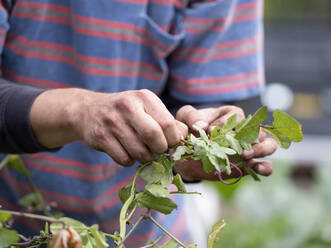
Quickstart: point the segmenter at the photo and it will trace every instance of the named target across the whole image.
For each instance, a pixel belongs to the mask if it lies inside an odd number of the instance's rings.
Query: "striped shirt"
[[[2,77],[13,82],[41,87],[54,88],[79,87],[104,92],[116,92],[146,88],[160,94],[166,89],[172,97],[182,102],[201,103],[238,100],[258,94],[264,86],[263,65],[262,0],[79,0],[2,0],[0,7],[0,44]],[[105,154],[91,149],[81,142],[75,142],[54,153],[47,152],[21,156],[24,162],[31,172],[33,181],[48,202],[57,202],[57,208],[67,216],[81,220],[90,225],[98,222],[102,230],[111,233],[118,229],[118,217],[121,205],[116,192],[131,180],[135,171],[135,167],[123,168],[116,164]],[[0,205],[19,211],[17,200],[30,191],[29,185],[21,174],[6,170],[0,173]],[[189,239],[185,223],[181,196],[177,196],[173,199],[179,203],[179,209],[169,216],[155,215],[160,223],[182,240]],[[145,222],[126,242],[127,247],[138,247],[161,234],[151,223]],[[39,230],[41,224],[21,219],[16,224],[27,235]]]

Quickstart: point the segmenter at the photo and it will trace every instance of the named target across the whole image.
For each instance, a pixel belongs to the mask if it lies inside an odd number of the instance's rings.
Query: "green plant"
[[[179,174],[173,175],[173,167],[176,162],[189,159],[202,161],[204,171],[208,173],[216,173],[221,181],[226,184],[234,183],[223,179],[222,172],[230,175],[233,168],[241,174],[235,181],[239,181],[243,174],[242,170],[256,180],[260,180],[254,171],[245,165],[240,156],[244,150],[252,150],[252,143],[257,143],[260,129],[273,136],[282,148],[288,148],[292,141],[298,142],[302,140],[302,134],[301,125],[294,119],[282,111],[277,110],[273,113],[274,119],[272,125],[263,125],[262,122],[266,119],[267,107],[262,107],[252,116],[250,115],[246,118],[238,122],[236,115],[231,116],[223,127],[216,126],[209,135],[202,128],[195,127],[201,136],[196,138],[192,133],[184,140],[182,145],[178,146],[172,156],[165,153],[159,155],[154,161],[146,163],[137,167],[136,174],[131,182],[119,190],[119,197],[123,204],[119,217],[120,231],[113,234],[107,234],[99,231],[97,224],[89,227],[78,221],[68,218],[53,219],[53,217],[39,218],[51,223],[50,227],[42,231],[41,235],[27,241],[34,247],[42,243],[48,243],[53,235],[63,229],[67,231],[70,226],[78,233],[83,247],[108,247],[106,238],[111,238],[119,248],[124,248],[126,240],[145,218],[152,222],[171,238],[168,242],[163,245],[157,244],[160,239],[147,243],[145,247],[173,248],[177,247],[190,248],[197,247],[193,244],[189,245],[184,244],[165,229],[151,216],[150,211],[154,210],[168,215],[178,206],[168,197],[172,194],[200,194],[196,192],[187,192],[184,184]],[[219,239],[221,231],[225,225],[224,221],[219,221],[214,226],[208,240],[208,248],[213,248]],[[43,210],[47,210],[41,196],[36,190],[32,196],[24,201],[28,206],[32,202]],[[138,206],[147,209],[134,224],[129,221]],[[141,177],[146,183],[144,190],[138,191],[136,184],[137,177]],[[9,239],[1,248],[12,246],[20,246],[16,239]],[[0,221],[3,214],[21,214],[0,209]],[[14,167],[29,176],[24,165]],[[169,191],[167,187],[172,184],[176,186],[177,191]],[[10,164],[11,157],[7,157],[2,164]],[[8,231],[3,224],[0,228],[0,236],[2,230]],[[127,231],[128,223],[132,225],[131,229]],[[37,203],[30,200],[30,198],[35,199]],[[32,217],[26,213],[25,217]],[[16,238],[23,238],[16,234]],[[10,237],[15,237],[14,233]]]

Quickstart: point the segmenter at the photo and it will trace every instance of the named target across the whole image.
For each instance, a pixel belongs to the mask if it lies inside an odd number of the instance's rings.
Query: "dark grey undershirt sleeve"
[[[29,119],[29,113],[32,105],[37,96],[45,90],[45,89],[36,88],[29,86],[18,85],[0,78],[0,152],[5,153],[31,153],[48,150],[39,143],[34,134]]]

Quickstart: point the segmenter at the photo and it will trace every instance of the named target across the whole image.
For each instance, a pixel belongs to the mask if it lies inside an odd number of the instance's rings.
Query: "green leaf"
[[[291,144],[291,140],[285,135],[278,131],[278,129],[275,129],[263,128],[264,132],[268,133],[268,134],[272,135],[272,136],[276,142],[280,145],[280,147],[285,149],[289,148]]]
[[[250,142],[245,142],[247,141],[240,140],[240,143],[243,149],[248,151],[252,150],[252,146]]]
[[[242,140],[247,142],[251,142],[255,141],[258,137],[259,133],[260,125],[265,119],[267,114],[267,106],[266,108],[265,106],[256,111],[256,112],[248,122],[242,127],[240,129],[236,135],[235,138],[239,140]]]
[[[273,112],[274,121],[273,124],[274,129],[275,129],[290,139],[295,142],[299,142],[301,141],[303,137],[301,124],[292,117],[283,111],[277,110]]]
[[[125,186],[118,191],[118,195],[122,203],[124,204],[130,196],[131,194],[132,182],[131,182]],[[132,210],[134,208],[135,204],[134,202],[129,206],[129,210]],[[135,184],[134,188],[134,192],[137,192],[137,189]]]
[[[225,158],[227,157],[226,154],[231,155],[237,154],[236,153],[236,151],[230,148],[219,146],[221,145],[217,145],[219,144],[215,142],[211,142],[211,145],[209,150],[211,154],[212,154],[220,158],[226,159]]]
[[[239,141],[235,138],[235,134],[229,133],[227,133],[225,137],[226,137],[226,139],[229,143],[231,148],[236,151],[239,155],[241,155],[243,151],[242,146],[241,146]]]
[[[196,125],[193,125],[193,128],[197,130],[198,132],[199,130],[200,137],[206,142],[208,142],[209,139],[205,131],[200,127]]]
[[[38,192],[33,192],[35,193],[30,193],[21,198],[18,203],[22,206],[29,207],[31,207],[38,210],[43,210],[44,208],[44,204],[42,195]]]
[[[238,132],[247,125],[252,118],[252,117],[253,116],[249,115],[244,119],[242,120],[236,125],[235,130],[237,132]]]
[[[76,230],[78,234],[80,234],[85,231],[88,230],[88,227],[81,222],[77,220],[70,218],[66,217],[62,217],[62,218],[58,219],[62,221],[67,225],[70,226]],[[54,234],[58,231],[63,229],[63,227],[62,223],[51,223],[50,228],[51,233]]]
[[[161,178],[162,178],[165,171],[165,170],[164,166],[160,163],[156,162],[153,162],[153,163],[145,167],[142,171],[139,176],[149,184],[150,183],[155,183],[160,182]]]
[[[223,229],[226,224],[225,224],[224,220],[220,220],[214,225],[211,232],[208,236],[208,248],[214,248],[219,239],[220,239],[221,233]]]
[[[9,156],[11,155],[6,155],[8,156],[5,156],[3,160],[0,162],[0,170],[6,166],[8,162]]]
[[[3,222],[4,222],[11,218],[11,214],[7,213],[0,213],[0,223]]]
[[[5,228],[0,228],[0,248],[9,248],[11,243],[15,243],[19,241],[19,238],[17,232],[13,230],[3,229]]]
[[[222,130],[223,129],[219,126],[215,126],[211,132],[211,137],[214,138],[221,134]]]
[[[107,241],[107,240],[104,234],[97,229],[99,229],[97,224],[93,224],[89,229],[89,230],[92,234],[95,240],[96,246],[96,247],[101,248],[105,248],[109,247]]]
[[[190,245],[186,246],[188,248],[198,248],[196,244],[188,244]]]
[[[223,132],[227,132],[230,131],[236,126],[237,122],[237,114],[232,115],[229,119],[228,119],[226,123],[223,127]]]
[[[158,247],[160,248],[176,248],[178,244],[177,243],[175,240],[171,239],[169,240],[164,244],[160,246]]]
[[[30,176],[30,172],[28,171],[18,155],[10,155],[8,159],[8,168],[17,170],[19,172],[27,176],[28,177]]]
[[[181,159],[182,155],[187,154],[191,154],[194,152],[186,146],[177,146],[176,150],[175,151],[172,156],[174,161],[182,160]]]
[[[214,167],[217,171],[221,171],[221,169],[220,165],[218,161],[218,158],[214,155],[210,153],[207,155],[207,156],[209,160]]]
[[[213,166],[211,162],[207,156],[208,155],[205,155],[201,157],[202,165],[203,163],[203,168],[206,173],[209,173],[213,171]]]
[[[185,185],[180,175],[181,174],[176,174],[173,178],[172,184],[173,184],[178,188],[176,189],[180,192],[187,192],[186,189]]]
[[[145,187],[145,189],[149,191],[150,193],[156,197],[168,197],[169,195],[169,193],[168,188],[167,190],[164,186],[157,184],[147,184]]]
[[[226,138],[224,134],[222,134],[218,136],[213,139],[213,141],[220,145],[220,146],[224,147],[228,147],[230,145]]]
[[[147,191],[143,191],[145,192],[139,193],[135,196],[140,207],[144,207],[149,209],[153,209],[165,214],[169,214],[175,209],[177,209],[177,206],[171,199],[162,197],[156,197]]]

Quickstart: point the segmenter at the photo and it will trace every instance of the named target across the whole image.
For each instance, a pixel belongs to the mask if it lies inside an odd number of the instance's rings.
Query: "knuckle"
[[[184,105],[186,106],[181,107],[178,111],[176,115],[176,118],[180,120],[186,119],[185,118],[185,116],[194,109],[193,106],[189,105]]]
[[[165,119],[167,120],[160,121],[159,125],[160,125],[163,130],[175,130],[176,128],[176,123],[175,119]]]
[[[129,100],[131,99],[121,98],[117,100],[116,105],[116,109],[120,111],[122,113],[131,114],[136,112],[136,108],[134,103],[133,105],[132,102],[134,102]]]
[[[154,97],[156,96],[153,92],[147,89],[142,89],[137,91],[136,90],[136,94],[139,98],[144,99]]]
[[[154,127],[155,128],[151,127],[150,128],[146,128],[143,132],[143,137],[142,137],[144,141],[151,141],[153,140],[161,134],[159,133],[161,133],[159,129]]]

